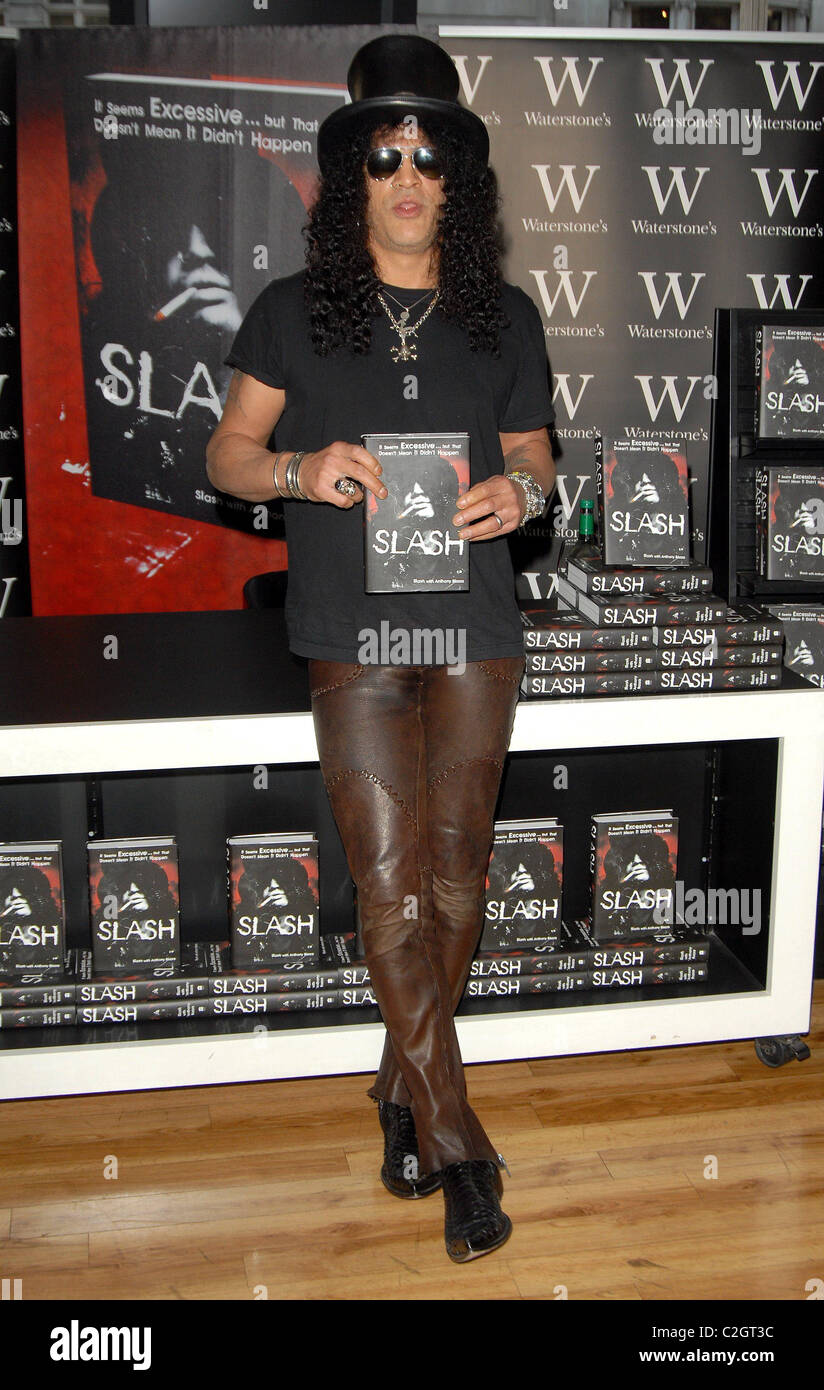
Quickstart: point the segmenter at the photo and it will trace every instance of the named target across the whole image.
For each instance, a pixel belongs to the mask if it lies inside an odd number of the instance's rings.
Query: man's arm
[[[206,455],[206,472],[215,489],[251,502],[267,502],[277,495],[273,480],[274,456],[266,446],[285,405],[285,391],[265,385],[252,376],[234,370],[222,416],[207,446]]]
[[[207,446],[207,476],[216,489],[250,502],[265,502],[286,494],[286,468],[293,455],[291,449],[275,455],[265,447],[285,406],[285,391],[265,385],[253,377],[236,370],[233,375],[222,417]],[[376,459],[360,445],[337,441],[321,450],[305,454],[299,470],[300,485],[308,501],[329,501],[343,510],[362,500],[364,486],[380,497],[386,496],[386,490],[380,479],[381,469]],[[336,480],[350,476],[359,486],[352,498],[335,490]],[[283,490],[279,493],[272,475],[277,460],[277,485]]]
[[[547,428],[521,433],[499,434],[504,460],[505,472],[474,485],[458,503],[458,512],[452,523],[461,526],[459,536],[472,540],[489,539],[517,529],[526,511],[526,496],[518,480],[511,480],[507,475],[516,468],[533,473],[547,498],[555,486],[555,469]],[[495,513],[501,519],[502,525],[498,524]]]

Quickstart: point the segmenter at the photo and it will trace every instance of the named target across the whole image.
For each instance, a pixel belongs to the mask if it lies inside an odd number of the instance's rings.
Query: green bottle
[[[592,558],[600,560],[600,548],[595,535],[594,504],[592,500],[581,500],[580,505],[578,527],[578,540],[571,552],[569,558],[576,560],[587,558]]]

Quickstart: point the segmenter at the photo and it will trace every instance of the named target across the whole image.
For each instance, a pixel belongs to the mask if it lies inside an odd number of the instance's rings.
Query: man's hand
[[[377,459],[360,445],[337,441],[314,453],[306,453],[299,467],[299,484],[308,499],[314,502],[328,502],[347,510],[363,500],[365,487],[381,499],[387,497],[387,490],[381,480],[382,468]],[[334,485],[341,477],[349,477],[358,485],[354,495],[348,496],[338,491]]]
[[[477,540],[489,539],[517,529],[526,510],[526,500],[522,487],[501,473],[474,485],[457,501],[458,512],[452,519],[452,524],[460,527],[459,534],[460,539]],[[502,520],[499,525],[496,515]]]
[[[492,539],[517,529],[527,510],[526,494],[519,483],[508,476],[512,469],[519,468],[529,472],[537,479],[546,497],[553,491],[555,480],[555,470],[548,433],[545,428],[521,433],[503,433],[499,435],[507,473],[495,475],[471,487],[457,503],[458,510],[451,523],[460,528],[459,536],[471,541]]]

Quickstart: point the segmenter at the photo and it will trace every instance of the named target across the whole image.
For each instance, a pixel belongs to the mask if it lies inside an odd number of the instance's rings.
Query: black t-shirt
[[[502,333],[500,356],[470,351],[465,333],[434,310],[416,335],[417,361],[394,362],[390,351],[400,343],[386,316],[373,319],[371,352],[357,356],[345,348],[324,358],[313,352],[301,274],[270,282],[249,310],[226,360],[229,365],[286,394],[285,407],[274,433],[274,448],[312,452],[337,441],[360,444],[364,433],[469,432],[471,484],[504,471],[499,434],[538,430],[553,420],[543,329],[537,309],[524,291],[506,283],[501,302],[510,324]],[[470,544],[470,588],[463,592],[366,594],[364,588],[362,504],[345,510],[328,503],[284,503],[289,561],[286,614],[291,650],[306,657],[357,662],[366,633],[397,634],[425,629],[465,633],[465,661],[517,656],[523,652],[522,628],[515,599],[513,567],[505,537]],[[421,291],[385,286],[396,300],[408,306],[421,299]],[[395,640],[391,660],[403,665],[404,642]],[[426,304],[411,311],[410,322],[418,319]]]

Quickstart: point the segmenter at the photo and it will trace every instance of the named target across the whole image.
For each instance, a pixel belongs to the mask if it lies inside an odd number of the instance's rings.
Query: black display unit
[[[817,327],[824,323],[824,309],[793,310],[717,309],[715,313],[713,371],[718,389],[711,410],[708,533],[707,562],[713,570],[715,590],[730,601],[744,596],[764,603],[806,603],[824,601],[824,584],[768,580],[757,572],[755,546],[755,476],[758,465],[785,462],[824,462],[824,441],[787,440],[780,448],[758,441],[755,426],[758,398],[756,371],[756,331],[765,324]]]

